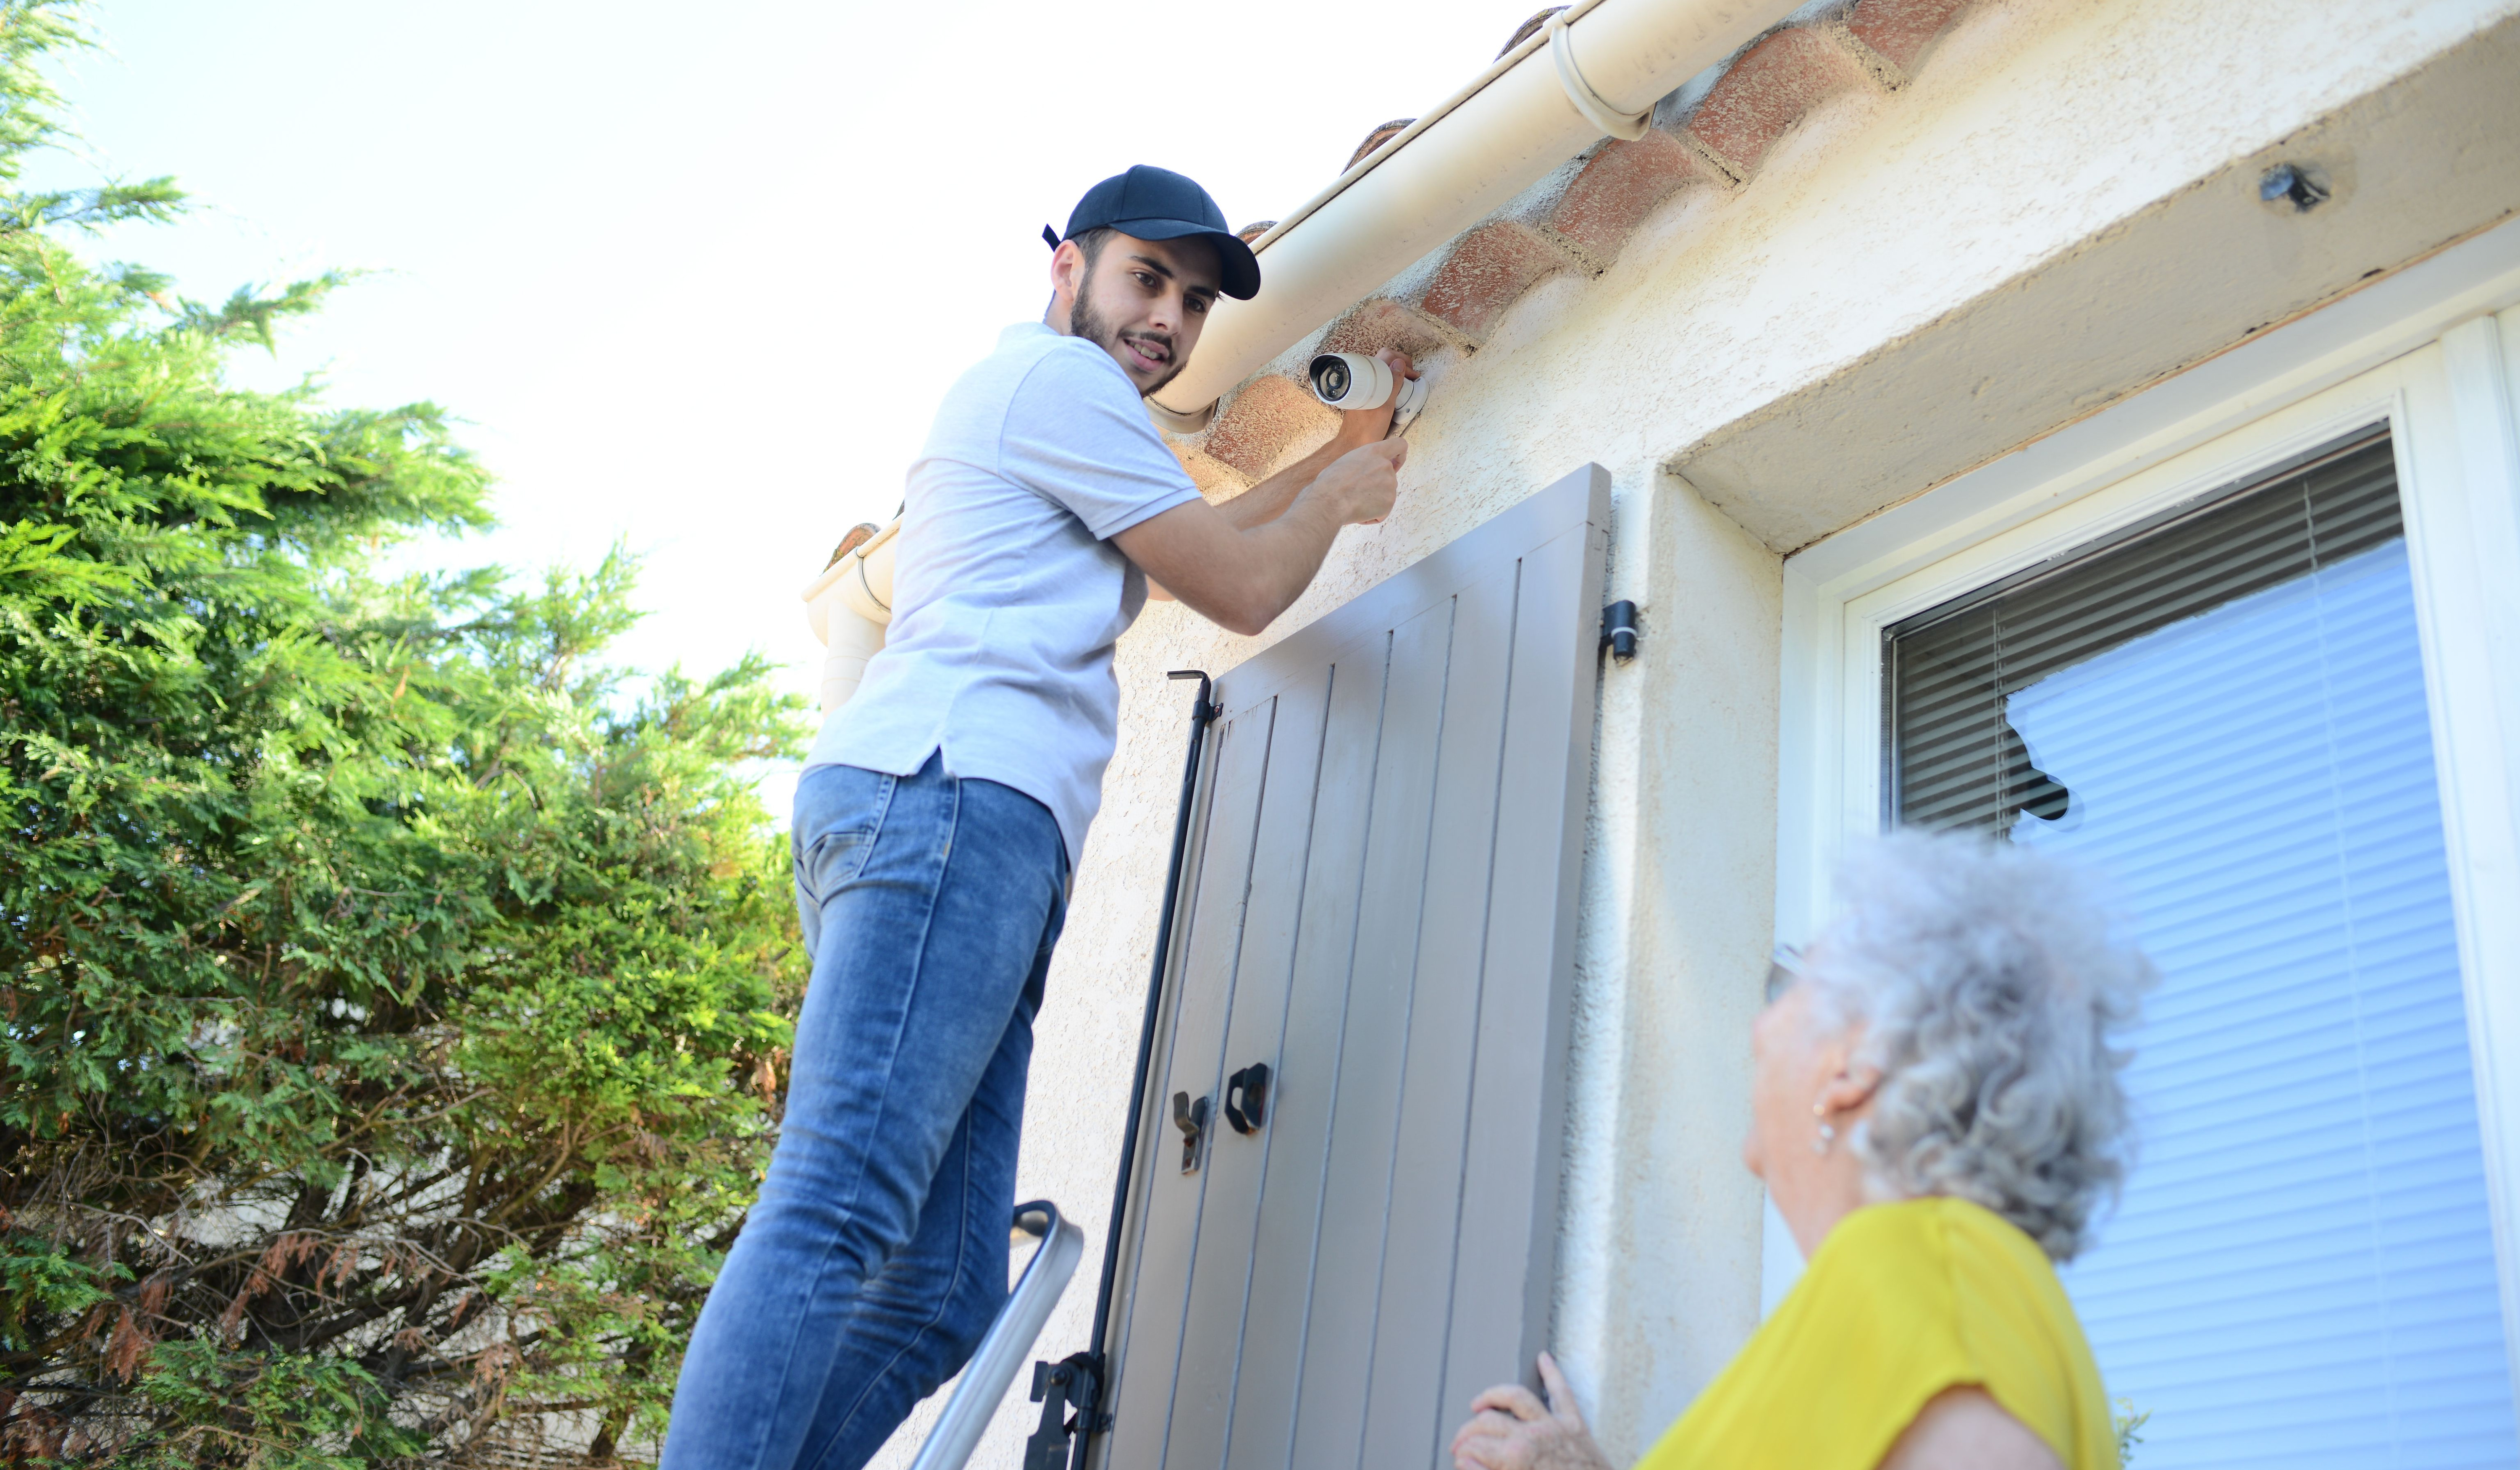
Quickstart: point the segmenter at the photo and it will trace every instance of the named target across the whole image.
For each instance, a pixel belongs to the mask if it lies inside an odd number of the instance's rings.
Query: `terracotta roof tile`
[[[1203,446],[1207,455],[1255,481],[1269,473],[1285,448],[1297,439],[1334,429],[1334,411],[1319,402],[1308,386],[1282,375],[1265,374],[1243,384],[1220,412]]]
[[[1927,46],[1940,35],[1966,0],[1859,0],[1844,22],[1849,33],[1900,70],[1899,82],[1912,72]]]
[[[1413,124],[1417,119],[1413,117],[1403,117],[1380,123],[1371,130],[1355,149],[1341,171],[1353,167],[1385,142]]]
[[[1844,91],[1875,84],[1857,53],[1828,35],[1822,26],[1781,28],[1753,44],[1732,62],[1688,121],[1688,131],[1734,178],[1746,179],[1757,167],[1772,144],[1818,104]]]
[[[1484,340],[1506,308],[1543,276],[1570,267],[1568,254],[1529,227],[1511,220],[1491,220],[1456,240],[1418,303],[1428,314],[1454,327],[1474,341]]]
[[[1669,132],[1656,128],[1632,142],[1610,141],[1591,156],[1549,212],[1549,226],[1604,265],[1616,259],[1635,227],[1660,202],[1688,183],[1709,181],[1713,172],[1700,156]]]
[[[1335,323],[1309,351],[1372,353],[1389,347],[1420,360],[1442,349],[1473,346],[1460,332],[1410,303],[1383,295],[1368,300]]]
[[[1520,23],[1498,53],[1496,59],[1501,60],[1547,22],[1549,18],[1567,9],[1564,5],[1543,8]]]

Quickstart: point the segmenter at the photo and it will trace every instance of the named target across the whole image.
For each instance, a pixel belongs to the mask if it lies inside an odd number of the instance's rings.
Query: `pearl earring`
[[[1816,1101],[1813,1110],[1816,1119],[1823,1120],[1817,1123],[1817,1136],[1811,1146],[1816,1156],[1828,1155],[1837,1131],[1825,1121],[1826,1111],[1824,1102]]]

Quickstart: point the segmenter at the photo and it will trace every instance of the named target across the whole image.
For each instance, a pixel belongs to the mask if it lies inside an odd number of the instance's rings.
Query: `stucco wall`
[[[1603,276],[1552,276],[1522,294],[1475,356],[1437,356],[1432,406],[1413,430],[1399,510],[1383,526],[1347,531],[1311,592],[1274,630],[1281,637],[1587,460],[1610,469],[1615,517],[1610,595],[1640,600],[1647,628],[1640,659],[1605,673],[1590,827],[1556,1337],[1603,1439],[1618,1456],[1640,1452],[1756,1325],[1760,1198],[1736,1160],[1746,1110],[1746,1028],[1768,948],[1774,862],[1779,549],[1718,511],[1668,468],[1792,396],[2118,231],[2148,208],[2461,44],[2513,8],[2475,0],[2344,6],[2242,0],[2202,8],[2170,0],[1991,0],[1960,16],[1906,88],[1845,93],[1803,119],[1742,190],[1688,189],[1650,217]],[[1121,645],[1122,731],[1038,1030],[1020,1189],[1055,1198],[1087,1227],[1094,1248],[1039,1350],[1055,1358],[1084,1345],[1169,836],[1190,692],[1162,677],[1169,668],[1226,669],[1267,642],[1227,637],[1173,604],[1155,604]],[[2225,344],[2259,327],[2158,282],[2132,298],[2055,300],[2051,325],[1980,349],[2049,361],[2069,356],[2074,312],[2201,312]],[[1034,1416],[1020,1385],[975,1463],[1011,1466]],[[2085,410],[2066,381],[2040,410],[2047,427]],[[1971,384],[1954,380],[1950,414],[1969,415]],[[1772,483],[1760,495],[1790,504],[1801,486]],[[907,1465],[913,1433],[878,1463]]]
[[[1739,1161],[1748,1116],[1748,1027],[1762,996],[1774,897],[1780,571],[1777,557],[1678,480],[1664,474],[1625,505],[1618,526],[1636,581],[1613,574],[1621,590],[1650,594],[1639,659],[1604,678],[1579,961],[1555,1340],[1604,1444],[1622,1455],[1639,1452],[1757,1324],[1761,1193]]]

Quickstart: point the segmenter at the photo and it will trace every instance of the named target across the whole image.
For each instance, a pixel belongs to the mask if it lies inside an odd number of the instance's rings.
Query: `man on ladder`
[[[1256,635],[1302,594],[1343,525],[1379,520],[1393,505],[1405,443],[1388,437],[1390,407],[1348,414],[1330,443],[1221,507],[1206,503],[1150,424],[1141,401],[1184,369],[1218,294],[1248,300],[1260,289],[1257,261],[1202,189],[1185,176],[1141,164],[1087,191],[1056,245],[1045,319],[1015,326],[948,391],[909,478],[886,640],[855,695],[826,720],[796,791],[792,828],[799,912],[814,969],[797,1026],[785,1122],[762,1191],[703,1311],[679,1378],[663,1470],[857,1470],[922,1400],[963,1365],[1006,1298],[1006,1243],[1032,1031],[1070,882],[1116,738],[1113,645],[1144,605],[1149,580],[1232,632]]]

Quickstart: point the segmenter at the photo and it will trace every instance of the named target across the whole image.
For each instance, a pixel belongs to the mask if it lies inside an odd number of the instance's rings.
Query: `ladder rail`
[[[913,1463],[912,1470],[964,1470],[1081,1261],[1084,1239],[1081,1229],[1048,1201],[1035,1201],[1015,1208],[1015,1227],[1042,1239],[1006,1303],[963,1372],[938,1420]]]

